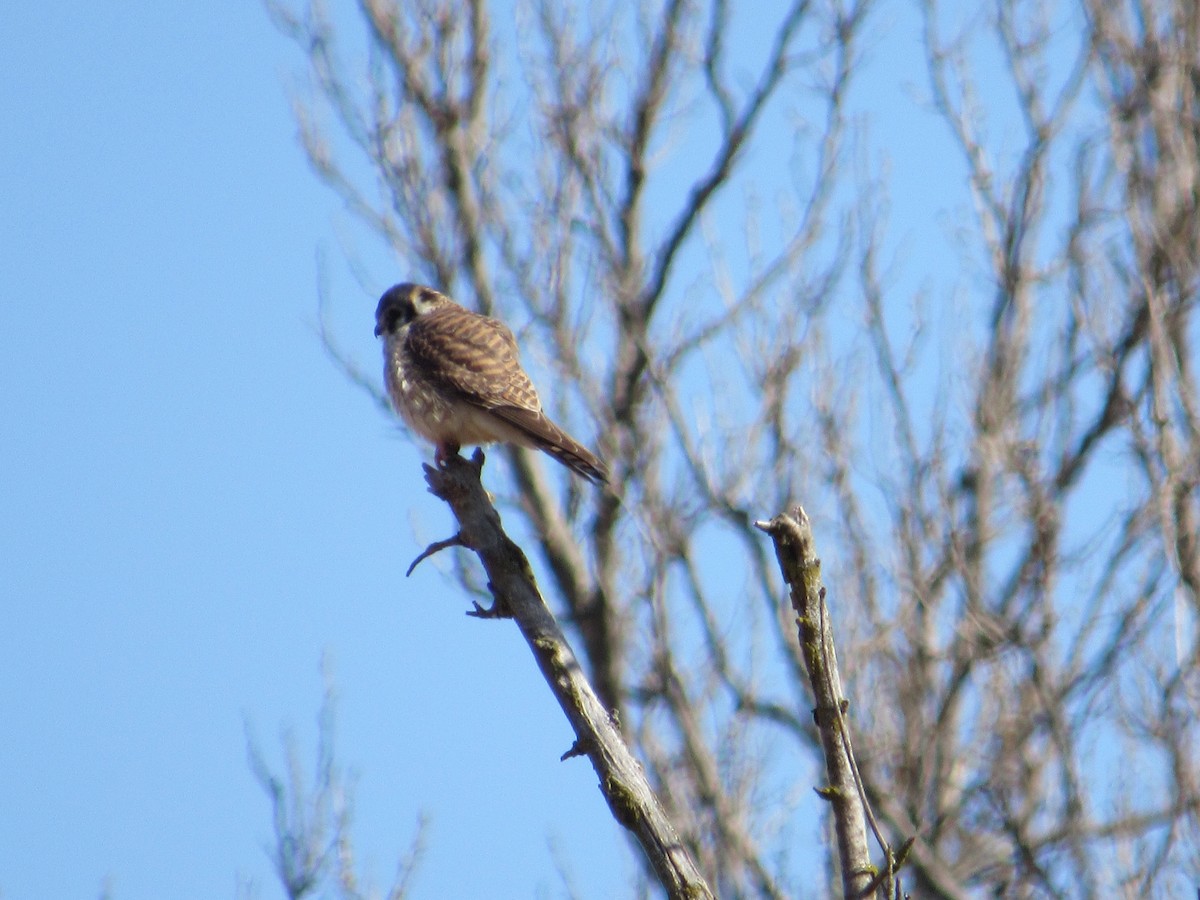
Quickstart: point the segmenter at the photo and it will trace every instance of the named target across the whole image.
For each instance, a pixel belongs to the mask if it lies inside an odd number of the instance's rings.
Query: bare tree
[[[819,889],[812,875],[786,865],[796,789],[809,789],[817,737],[792,620],[772,553],[753,523],[803,501],[820,535],[864,788],[891,842],[917,835],[909,860],[917,896],[1144,896],[1196,879],[1200,809],[1198,480],[1200,475],[1195,306],[1200,279],[1200,14],[1193,0],[994,1],[971,10],[920,4],[929,105],[945,125],[954,158],[929,169],[930,180],[964,171],[973,211],[957,220],[952,275],[919,297],[893,287],[884,177],[849,160],[878,161],[856,88],[873,26],[914,10],[879,0],[799,0],[751,10],[720,0],[577,6],[530,0],[502,36],[485,2],[360,0],[368,56],[343,62],[336,27],[320,5],[270,7],[277,25],[302,49],[314,88],[297,107],[302,139],[318,175],[405,261],[405,272],[520,327],[526,362],[554,376],[553,416],[581,437],[591,428],[613,472],[611,491],[588,494],[520,449],[488,483],[519,512],[518,535],[534,548],[599,694],[635,747],[681,836],[718,895],[784,897]],[[766,197],[765,171],[787,171],[788,193]]]
[[[411,845],[399,864],[397,877],[385,894],[371,885],[363,885],[357,870],[352,832],[352,789],[335,761],[335,700],[332,687],[327,686],[318,718],[317,750],[314,770],[309,781],[293,736],[285,737],[286,777],[273,772],[256,739],[248,735],[247,744],[251,770],[270,801],[274,832],[273,843],[266,849],[285,897],[294,900],[317,896],[335,897],[339,900],[375,900],[386,895],[388,900],[405,900],[424,851],[427,820],[420,817]],[[241,885],[238,896],[248,899],[256,895],[252,884]]]

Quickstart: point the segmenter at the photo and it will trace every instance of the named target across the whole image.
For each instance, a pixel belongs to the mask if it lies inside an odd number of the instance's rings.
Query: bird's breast
[[[387,343],[385,382],[393,408],[413,431],[435,444],[454,443],[461,445],[477,445],[503,441],[522,442],[512,428],[489,411],[454,394],[447,393],[426,373],[423,365],[412,358],[403,345],[402,331]]]

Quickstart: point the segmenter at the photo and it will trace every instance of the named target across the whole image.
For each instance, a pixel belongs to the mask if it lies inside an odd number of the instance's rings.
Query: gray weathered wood
[[[575,732],[576,742],[564,756],[587,755],[598,777],[600,788],[615,818],[634,834],[668,897],[701,900],[714,896],[652,790],[643,771],[589,683],[561,628],[541,597],[524,553],[504,532],[498,515],[480,481],[483,452],[477,451],[470,462],[456,455],[439,468],[425,466],[425,478],[434,494],[447,502],[461,526],[455,538],[432,545],[427,553],[457,544],[475,551],[486,570],[495,604],[488,610],[476,605],[475,616],[513,618],[531,649],[537,664]]]

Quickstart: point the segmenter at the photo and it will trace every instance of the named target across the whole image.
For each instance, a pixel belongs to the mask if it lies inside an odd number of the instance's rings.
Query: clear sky
[[[281,731],[290,725],[310,766],[326,656],[338,688],[339,759],[354,774],[359,862],[376,884],[388,885],[422,810],[431,813],[427,856],[416,884],[417,897],[560,895],[554,852],[600,897],[625,884],[627,854],[585,761],[557,762],[572,736],[512,626],[464,618],[465,603],[428,562],[408,581],[403,570],[426,540],[450,535],[449,516],[423,491],[415,449],[326,360],[314,331],[319,251],[342,273],[348,219],[308,170],[295,139],[286,88],[299,61],[256,3],[9,4],[0,27],[0,692],[0,895],[5,899],[223,897],[249,882],[261,897],[281,896],[263,849],[270,837],[269,806],[246,764],[246,722],[277,770],[282,768]],[[348,350],[373,365],[379,356],[371,326],[375,295],[335,274],[335,314]],[[403,276],[383,253],[371,260],[372,293]]]

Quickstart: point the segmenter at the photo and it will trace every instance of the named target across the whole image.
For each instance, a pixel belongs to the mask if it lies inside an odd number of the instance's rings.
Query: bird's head
[[[412,283],[402,283],[389,288],[380,299],[375,314],[376,323],[374,331],[375,336],[392,335],[415,318],[451,301],[444,295],[432,288]]]

